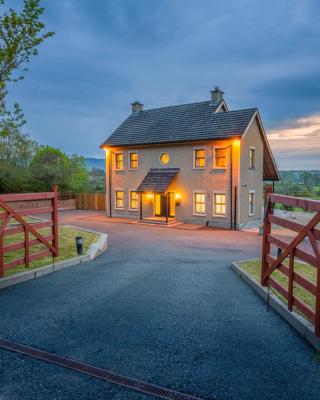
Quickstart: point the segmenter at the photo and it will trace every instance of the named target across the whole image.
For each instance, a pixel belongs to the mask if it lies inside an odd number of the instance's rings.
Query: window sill
[[[216,218],[226,218],[226,215],[216,214],[214,214],[213,217]]]
[[[118,208],[116,207],[113,209],[118,210],[124,210],[124,208]]]
[[[249,213],[248,216],[251,217],[251,216],[255,216],[255,213]]]
[[[249,170],[253,171],[257,169],[254,167],[249,167]]]
[[[196,170],[204,170],[207,168],[205,167],[194,167],[191,169]]]
[[[114,171],[116,172],[120,172],[125,170],[123,169],[116,169],[115,167]]]
[[[227,169],[227,167],[212,167],[213,170],[221,170],[226,171]]]
[[[201,214],[193,213],[194,216],[197,216],[206,217],[206,214]]]
[[[138,168],[128,168],[129,171],[137,171],[140,169]]]
[[[135,209],[129,208],[129,211],[134,212],[138,212],[138,208],[133,208]]]

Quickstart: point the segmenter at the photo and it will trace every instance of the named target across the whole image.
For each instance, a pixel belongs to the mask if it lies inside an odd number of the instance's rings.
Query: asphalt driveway
[[[262,300],[230,270],[231,261],[259,256],[261,238],[255,234],[214,230],[189,230],[106,222],[96,218],[94,212],[61,212],[61,221],[109,233],[109,250],[93,262],[59,272],[0,291],[0,304],[1,308],[0,331],[2,337],[80,360],[129,376],[208,399],[300,399],[320,399],[320,366],[314,351],[272,310],[268,312]],[[152,399],[147,396],[45,363],[0,350],[0,399],[78,399]]]

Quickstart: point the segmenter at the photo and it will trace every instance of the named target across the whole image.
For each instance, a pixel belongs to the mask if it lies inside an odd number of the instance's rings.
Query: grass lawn
[[[294,282],[294,287],[293,291],[295,296],[309,306],[314,310],[315,308],[315,298],[312,294],[301,287],[301,286]],[[240,267],[247,272],[256,280],[260,283],[261,265],[261,260],[254,260],[246,262],[240,263]],[[313,282],[316,283],[316,269],[310,265],[301,263],[295,262],[295,272],[296,272]],[[277,270],[272,273],[272,277],[284,287],[288,289],[288,278],[280,271]],[[287,304],[287,300],[276,291],[272,287],[271,291],[280,298],[283,302]],[[284,263],[288,265],[287,261]]]
[[[76,252],[75,237],[77,236],[82,236],[84,245],[84,255],[91,244],[97,240],[98,236],[96,234],[64,226],[60,226],[59,229],[59,256],[54,260],[57,262],[78,256]],[[52,256],[47,257],[36,260],[30,263],[29,269],[38,268],[52,263]],[[14,235],[8,236],[4,238],[4,245],[14,244],[23,241],[25,235],[21,234]],[[24,249],[5,254],[4,260],[7,262],[24,257]],[[10,276],[20,272],[26,271],[23,264],[5,271],[5,276]],[[30,247],[30,255],[46,249],[44,245],[41,244]],[[52,233],[50,228],[39,229],[39,233],[44,234],[48,234]],[[33,235],[30,235],[30,240],[34,239]]]

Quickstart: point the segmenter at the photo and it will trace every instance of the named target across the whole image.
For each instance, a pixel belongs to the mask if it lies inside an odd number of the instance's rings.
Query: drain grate
[[[96,378],[134,390],[163,399],[176,400],[204,400],[197,397],[182,393],[166,388],[151,384],[132,378],[120,375],[113,372],[68,358],[64,357],[38,349],[0,338],[0,348],[34,358],[69,369],[92,376]]]

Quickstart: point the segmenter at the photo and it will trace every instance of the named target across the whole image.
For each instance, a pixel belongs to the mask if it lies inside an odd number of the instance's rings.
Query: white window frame
[[[118,152],[114,152],[114,167],[115,171],[120,171],[124,170],[124,152],[122,151],[116,151]],[[122,168],[117,168],[117,154],[122,154]]]
[[[124,210],[124,206],[125,194],[123,189],[121,188],[115,188],[114,191],[114,201],[115,201],[114,205],[114,209],[119,210]],[[117,207],[117,193],[118,191],[122,191],[123,195],[123,207]]]
[[[227,150],[228,146],[224,146],[220,145],[221,146],[214,146],[212,147],[213,153],[213,163],[212,168],[216,170],[226,170],[228,165],[228,152]],[[215,154],[217,149],[224,149],[226,152],[226,166],[224,167],[220,167],[216,165],[216,154]]]
[[[128,154],[128,170],[135,170],[133,171],[139,170],[139,152],[137,151],[129,151]],[[131,165],[131,154],[137,154],[137,166],[138,164],[137,168],[132,168]]]
[[[224,218],[226,218],[227,214],[227,195],[225,191],[214,191],[213,194],[213,217]],[[225,197],[225,214],[216,214],[215,209],[216,204],[215,201],[215,195],[224,195]]]
[[[200,170],[204,170],[206,167],[206,161],[207,151],[206,146],[196,146],[198,147],[193,147],[193,169]],[[195,154],[197,150],[204,150],[204,161],[205,165],[202,167],[197,167],[195,164],[196,159]]]
[[[249,151],[249,168],[250,170],[254,170],[255,169],[256,157],[256,148],[254,146],[250,146]],[[253,166],[251,166],[251,161],[250,154],[252,149],[253,151]]]
[[[132,211],[138,211],[139,209],[139,192],[136,191],[138,190],[129,189],[129,199],[128,197],[129,203],[129,210]],[[131,193],[134,192],[138,194],[138,203],[137,208],[131,208]]]
[[[206,191],[202,190],[194,190],[193,193],[193,215],[198,216],[206,217],[206,211],[207,207],[206,202]],[[205,198],[205,212],[203,213],[197,213],[196,210],[195,194],[204,194]]]
[[[255,215],[256,207],[256,199],[255,190],[249,190],[248,197],[248,214],[249,216],[253,216]],[[250,200],[251,194],[255,195],[253,197],[253,213],[251,213],[250,206]]]

